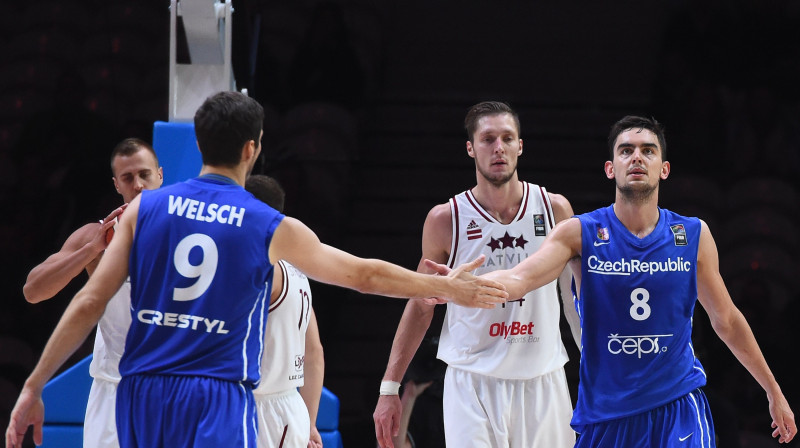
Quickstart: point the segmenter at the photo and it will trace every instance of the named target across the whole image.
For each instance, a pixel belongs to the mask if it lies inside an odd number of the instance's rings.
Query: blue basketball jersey
[[[637,414],[664,405],[706,384],[705,373],[693,350],[691,338],[693,313],[697,296],[696,271],[700,226],[698,218],[687,218],[659,208],[659,220],[653,232],[641,239],[632,234],[616,217],[612,206],[578,216],[582,227],[582,279],[578,304],[583,337],[578,398],[572,421],[573,427]]]
[[[201,376],[253,384],[258,382],[273,268],[267,257],[272,235],[284,216],[257,199],[240,186],[216,177],[197,178],[158,189],[143,192],[130,256],[131,302],[132,321],[120,367],[120,375],[149,374]]]

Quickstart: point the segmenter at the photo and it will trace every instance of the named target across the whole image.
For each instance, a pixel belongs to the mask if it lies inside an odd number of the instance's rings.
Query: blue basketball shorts
[[[256,408],[251,386],[246,384],[203,377],[154,375],[133,375],[122,378],[117,390],[116,415],[118,435],[121,448],[174,448],[178,447],[205,448],[231,447],[256,448],[257,422]]]
[[[646,412],[627,417],[582,426],[575,428],[578,433],[575,448],[715,448],[715,434],[709,405],[705,395],[699,388],[672,402]]]

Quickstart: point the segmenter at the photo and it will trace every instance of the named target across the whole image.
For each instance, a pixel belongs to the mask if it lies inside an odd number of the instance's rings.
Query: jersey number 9
[[[174,257],[174,265],[178,273],[186,278],[197,279],[192,285],[184,288],[175,287],[173,293],[173,301],[190,301],[198,298],[209,288],[215,275],[218,263],[218,252],[217,247],[213,239],[205,234],[196,233],[188,236],[180,241],[175,250]],[[191,250],[199,246],[203,254],[201,263],[195,265],[191,264],[189,257]]]

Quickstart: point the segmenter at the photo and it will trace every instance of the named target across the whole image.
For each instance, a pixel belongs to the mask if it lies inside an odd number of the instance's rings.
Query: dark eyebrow
[[[627,148],[631,148],[636,146],[630,143],[622,143],[617,146],[617,149]],[[658,145],[654,143],[644,143],[640,146],[649,148],[658,149]]]

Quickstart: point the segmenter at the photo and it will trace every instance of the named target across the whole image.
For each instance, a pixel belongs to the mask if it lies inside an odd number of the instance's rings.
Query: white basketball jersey
[[[262,394],[272,394],[303,386],[304,376],[305,338],[311,312],[312,298],[309,282],[306,276],[289,263],[281,260],[275,266],[283,272],[283,283],[274,287],[281,287],[281,294],[269,308],[266,327],[264,351],[261,364],[261,381],[253,393]]]
[[[562,367],[569,359],[562,343],[559,326],[560,306],[557,290],[557,281],[552,282],[527,294],[520,300],[511,301],[494,309],[474,309],[448,303],[438,349],[438,357],[453,367],[480,374],[507,379],[527,379],[536,377]],[[538,249],[555,224],[549,197],[544,187],[523,182],[523,196],[517,216],[508,224],[501,224],[480,206],[469,189],[450,200],[453,229],[453,237],[448,265],[454,267],[473,260],[482,254],[486,255],[486,263],[475,271],[476,275],[500,269],[508,269],[516,265]]]
[[[111,299],[107,305],[103,315],[97,325],[96,335],[93,353],[93,358],[90,364],[90,375],[95,378],[117,383],[120,381],[119,362],[124,350],[126,337],[131,323],[131,286],[129,277]]]

